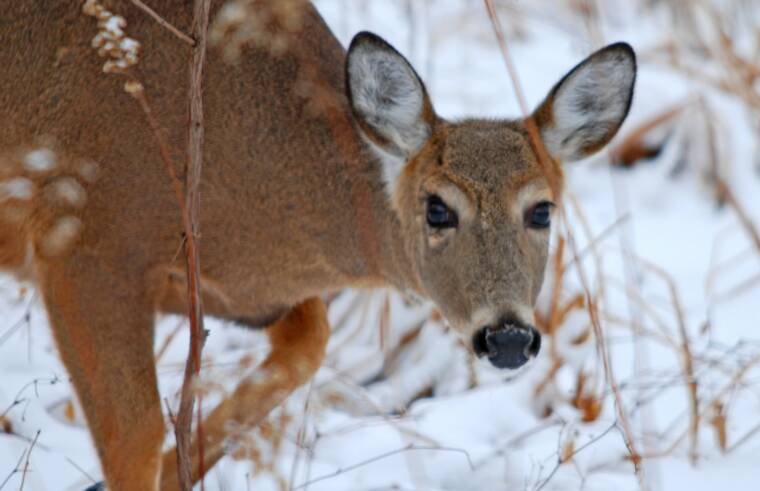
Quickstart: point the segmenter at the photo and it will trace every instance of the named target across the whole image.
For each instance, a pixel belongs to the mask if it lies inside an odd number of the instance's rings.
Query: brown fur
[[[287,55],[273,56],[263,50],[245,48],[237,64],[224,63],[220,49],[209,49],[204,98],[206,130],[201,198],[201,265],[205,313],[249,324],[271,323],[290,311],[270,329],[274,347],[265,367],[282,369],[285,376],[258,387],[246,382],[210,416],[206,425],[208,466],[220,458],[226,419],[254,425],[289,392],[307,380],[320,364],[328,332],[324,307],[313,298],[348,287],[392,286],[433,299],[456,328],[469,339],[477,309],[488,304],[499,315],[532,306],[541,284],[547,254],[548,232],[526,231],[516,197],[529,186],[546,195],[548,188],[521,122],[469,120],[453,123],[437,118],[426,96],[423,117],[433,128],[431,138],[407,165],[389,200],[377,161],[362,139],[344,93],[344,51],[311,5]],[[173,454],[160,455],[164,432],[152,352],[154,312],[185,313],[182,229],[178,207],[153,137],[138,104],[123,90],[124,78],[102,74],[102,63],[89,44],[97,29],[92,19],[80,14],[81,0],[21,0],[8,3],[0,15],[0,108],[0,180],[24,175],[36,191],[31,199],[0,199],[0,267],[35,280],[42,293],[59,350],[81,401],[111,490],[154,490],[164,465],[162,489],[176,489]],[[188,47],[129,2],[102,2],[126,18],[128,34],[142,43],[141,59],[134,69],[174,150],[186,149]],[[426,230],[424,196],[443,184],[457,187],[477,212],[455,242]],[[190,30],[190,0],[155,2],[154,8],[181,31]],[[314,101],[299,88],[309,75],[337,102],[330,116],[311,112]],[[64,179],[75,179],[87,201],[47,199],[45,189]],[[56,167],[30,173],[22,162],[30,150],[48,148],[55,154]],[[46,244],[62,224],[79,224],[52,247]],[[538,122],[552,125],[551,110],[542,108]],[[97,181],[81,169],[97,162]],[[312,60],[317,73],[304,74],[303,60]],[[212,18],[223,2],[213,1]],[[361,201],[356,189],[367,190]]]

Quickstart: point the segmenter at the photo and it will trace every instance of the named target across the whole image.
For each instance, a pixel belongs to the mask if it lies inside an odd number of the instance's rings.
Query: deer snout
[[[537,355],[540,349],[541,339],[540,333],[533,326],[526,326],[518,322],[510,321],[505,321],[493,326],[487,326],[478,330],[473,339],[473,347],[478,357],[486,356],[493,366],[502,369],[515,369],[520,367]]]

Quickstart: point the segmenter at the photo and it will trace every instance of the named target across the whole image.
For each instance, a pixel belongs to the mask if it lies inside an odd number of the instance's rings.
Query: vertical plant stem
[[[21,485],[20,483],[19,491],[23,491],[25,483],[27,473],[29,472],[29,466],[31,454],[34,448],[40,434],[42,430],[38,430],[35,435],[31,443],[29,448],[26,452],[25,463],[22,472]]]
[[[700,424],[698,383],[695,375],[694,360],[691,348],[691,342],[688,334],[684,312],[675,282],[671,276],[662,268],[653,263],[642,258],[637,259],[648,269],[661,277],[668,286],[681,340],[681,351],[684,379],[689,393],[690,413],[689,433],[690,439],[689,458],[692,465],[696,465],[698,458],[699,428]]]
[[[187,287],[191,333],[189,354],[186,364],[175,433],[177,444],[178,475],[181,490],[188,491],[192,490],[192,472],[191,429],[195,397],[193,383],[199,373],[201,352],[205,335],[203,324],[203,311],[200,284],[200,261],[198,247],[198,241],[200,230],[200,188],[203,152],[204,129],[202,95],[203,89],[202,84],[206,54],[206,36],[208,29],[210,0],[195,0],[191,35],[195,42],[190,63],[189,94],[189,118],[187,159],[187,166],[185,176],[185,205],[189,222],[189,232],[186,227],[185,250],[187,270]],[[200,466],[200,475],[203,476],[203,442],[201,404],[199,399],[198,408],[197,438]]]

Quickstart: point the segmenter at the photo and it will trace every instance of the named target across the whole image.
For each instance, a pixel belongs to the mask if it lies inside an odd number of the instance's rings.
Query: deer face
[[[423,294],[431,298],[478,357],[485,358],[498,368],[519,368],[538,353],[541,337],[533,325],[533,308],[542,283],[547,259],[551,222],[560,189],[550,187],[550,179],[561,184],[560,161],[578,160],[600,149],[614,136],[627,114],[632,97],[636,69],[634,53],[627,44],[615,44],[598,51],[579,64],[555,86],[533,116],[550,156],[553,178],[547,176],[532,147],[523,121],[490,121],[473,119],[452,123],[437,118],[420,77],[399,53],[374,34],[362,33],[355,37],[349,49],[346,68],[348,95],[357,124],[378,158],[391,205],[399,220],[401,234]]]

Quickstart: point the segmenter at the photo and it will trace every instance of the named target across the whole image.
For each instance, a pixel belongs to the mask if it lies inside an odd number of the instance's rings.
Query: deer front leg
[[[224,442],[230,435],[231,422],[240,431],[255,427],[276,407],[282,403],[294,390],[310,380],[322,362],[330,332],[325,305],[321,299],[312,298],[295,307],[283,318],[267,329],[271,344],[271,352],[253,375],[240,383],[232,394],[221,403],[203,422],[204,450],[203,473],[211,468],[224,454]],[[176,450],[172,449],[164,453],[161,490],[178,490]],[[192,478],[195,483],[201,476],[197,442],[193,442]]]
[[[158,489],[164,431],[164,425],[157,386],[153,350],[153,308],[144,294],[142,277],[122,271],[114,272],[113,263],[107,263],[96,257],[85,257],[75,254],[64,262],[39,264],[40,288],[43,295],[57,346],[81,403],[100,459],[108,491],[149,491]]]

